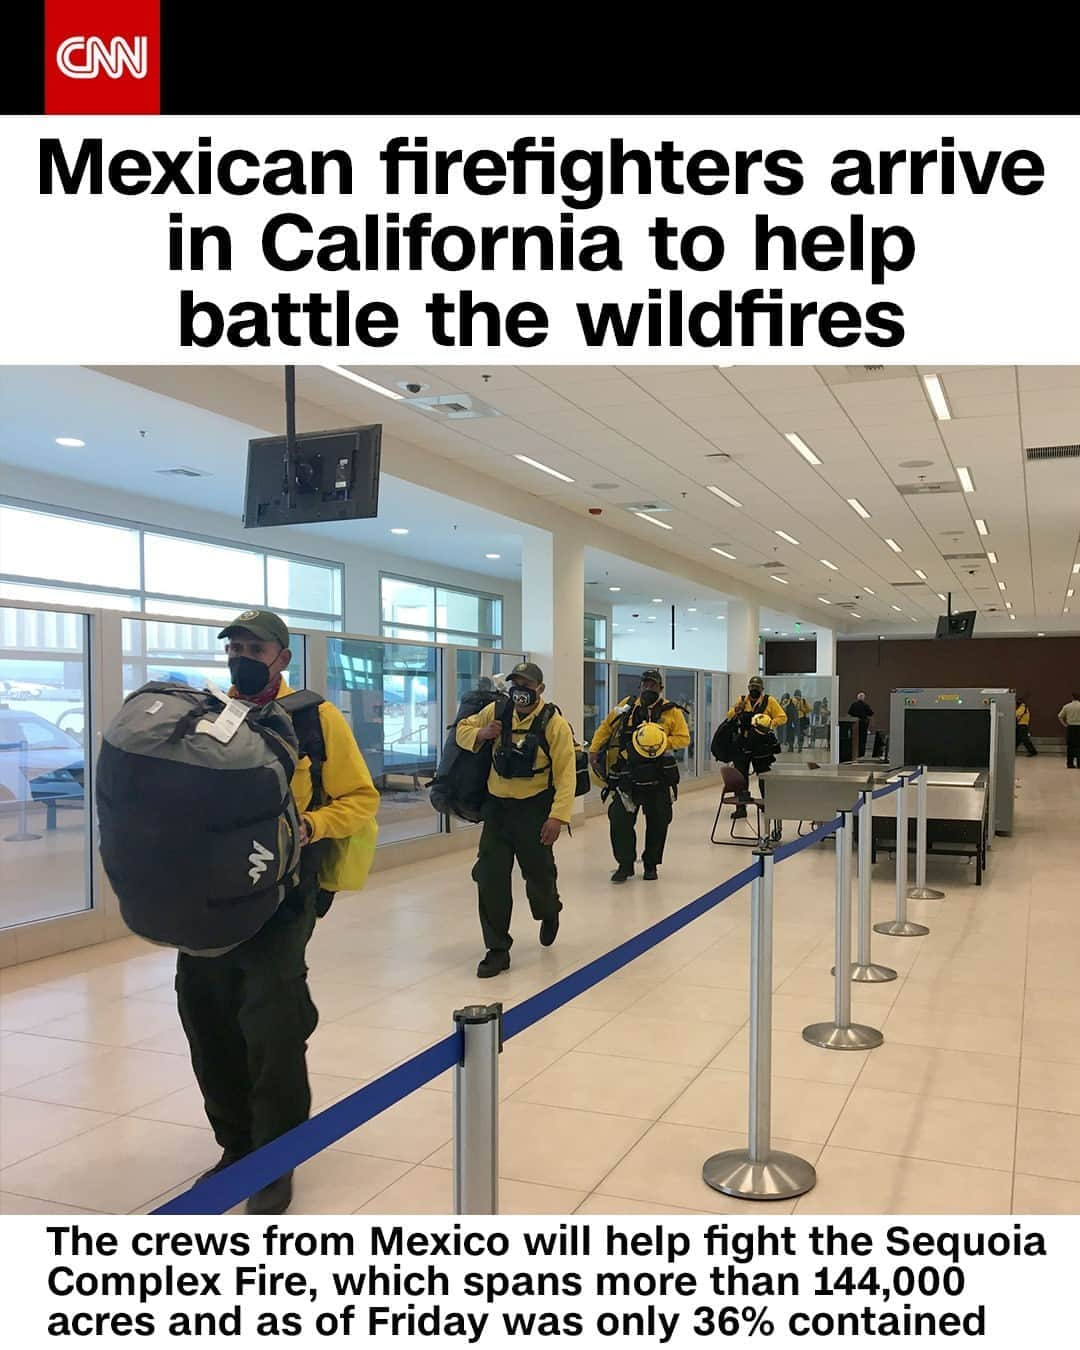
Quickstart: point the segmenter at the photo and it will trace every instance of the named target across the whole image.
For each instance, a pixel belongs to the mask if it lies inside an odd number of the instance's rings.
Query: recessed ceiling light
[[[514,457],[518,460],[561,481],[568,483],[572,483],[576,480],[551,467],[522,454],[515,454]]]
[[[976,518],[975,523],[978,532],[980,536],[986,536],[990,533],[985,519],[980,518]]]
[[[891,607],[894,611],[902,612],[901,607],[895,604],[892,604]]]
[[[999,581],[998,586],[1001,591],[1003,591],[1006,589],[1007,583],[1004,581]]]
[[[912,617],[910,622],[917,623],[918,623],[918,619],[914,617]]]
[[[1046,632],[1040,632],[1036,635],[1041,638],[1046,636]]]
[[[764,633],[771,633],[772,630],[769,628],[765,628],[761,631]]]
[[[919,578],[924,581],[928,580],[927,574],[920,569],[914,569],[914,574]]]
[[[862,617],[861,615],[853,611],[851,611],[849,616],[857,619],[861,619]]]
[[[1075,592],[1073,587],[1067,590],[1067,598],[1072,598]]]
[[[959,466],[956,471],[957,475],[965,493],[973,493],[975,488],[971,474],[967,467]]]
[[[732,506],[741,509],[742,503],[715,485],[706,485],[708,491],[720,498]]]
[[[893,539],[887,537],[884,541],[895,553],[899,554],[903,551],[901,546]]]
[[[929,399],[938,420],[951,420],[952,416],[940,378],[936,375],[924,376],[924,381]]]
[[[864,587],[865,592],[872,596],[876,596],[876,592],[868,587]]]
[[[485,558],[489,560],[497,560],[501,558],[501,554],[497,553],[486,553]]]
[[[663,603],[662,598],[653,598],[652,603],[659,604]]]
[[[836,565],[827,559],[824,558],[819,560],[821,564],[834,571],[838,571],[840,569]]]
[[[711,551],[730,560],[736,560],[736,556],[725,550],[715,546],[710,546]]]
[[[673,526],[656,518],[645,512],[635,510],[634,515],[654,525],[666,530],[672,530]]]
[[[617,586],[609,586],[609,592],[617,592],[621,591],[621,587]]]
[[[1080,563],[1075,563],[1072,569],[1072,573],[1075,575],[1080,574]]]
[[[995,551],[988,551],[987,557],[992,566],[998,566],[998,558]]]
[[[1067,605],[1063,610],[1063,614],[1068,614],[1070,613],[1070,609]]]
[[[788,580],[784,578],[777,575],[771,575],[769,578],[781,584],[787,585],[789,584]]]
[[[823,464],[821,460],[802,439],[797,433],[784,433],[786,439],[810,465],[817,467]]]
[[[377,383],[363,377],[341,366],[327,365],[322,368],[328,371],[392,400],[399,401],[405,398],[403,394],[387,388]]]
[[[830,605],[833,603],[824,597],[818,595],[817,599],[822,603],[826,605]]]
[[[865,508],[857,498],[850,498],[846,501],[858,515],[864,519],[869,519],[871,515]]]
[[[800,546],[799,541],[789,534],[782,530],[776,529],[774,533],[786,541],[795,546]]]
[[[941,593],[937,593],[938,598],[944,603],[947,603],[947,598],[945,594]]]
[[[1007,610],[1011,610],[1013,607],[1011,602],[1005,601],[1005,606]]]
[[[696,632],[699,631],[699,627],[690,627],[688,631],[692,632]]]
[[[656,622],[656,616],[648,616],[647,618],[647,622]]]
[[[697,611],[696,607],[688,607],[687,613],[696,613]]]
[[[1010,613],[1009,617],[1011,621],[1015,621],[1017,619],[1016,618],[1015,614]]]
[[[86,444],[84,440],[72,437],[58,437],[54,440],[56,445],[66,448],[84,448]]]
[[[409,534],[409,530],[407,528],[399,527],[391,528],[390,533],[397,536],[404,536]]]

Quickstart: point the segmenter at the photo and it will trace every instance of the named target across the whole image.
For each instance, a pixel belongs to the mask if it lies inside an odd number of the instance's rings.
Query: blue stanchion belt
[[[836,817],[806,835],[787,844],[782,845],[774,851],[774,861],[778,862],[795,855],[814,844],[824,839],[838,829],[842,822],[840,817]]]
[[[158,1215],[223,1214],[255,1192],[305,1162],[459,1062],[463,1051],[462,1032],[454,1033],[282,1135],[153,1211]],[[503,1018],[504,1040],[523,1031],[698,918],[752,881],[760,873],[760,860],[616,948],[508,1011]]]

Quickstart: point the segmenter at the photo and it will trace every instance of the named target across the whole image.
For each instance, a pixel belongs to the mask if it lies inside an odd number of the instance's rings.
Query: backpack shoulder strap
[[[551,758],[549,745],[546,734],[546,728],[553,716],[561,711],[556,705],[548,703],[541,713],[539,718],[530,729],[534,735],[535,734],[542,749],[550,762]]]
[[[291,717],[297,737],[301,756],[305,756],[310,760],[312,780],[312,806],[317,807],[326,803],[322,780],[322,772],[326,757],[326,749],[319,708],[325,701],[322,696],[313,691],[307,689],[294,692],[275,702]]]

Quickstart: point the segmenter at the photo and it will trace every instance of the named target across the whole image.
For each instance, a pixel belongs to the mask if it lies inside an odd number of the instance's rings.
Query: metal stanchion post
[[[851,979],[857,982],[874,983],[893,981],[897,978],[897,970],[873,962],[871,958],[872,900],[871,858],[873,817],[873,790],[862,791],[859,813],[858,870],[857,878],[858,894],[857,929],[858,939],[856,959],[851,968]]]
[[[43,836],[30,831],[28,815],[32,797],[31,782],[28,771],[27,757],[28,753],[28,744],[25,739],[19,742],[14,742],[0,747],[5,750],[18,748],[20,752],[19,775],[25,782],[25,795],[20,802],[20,828],[14,833],[4,837],[7,842],[20,842],[38,840]]]
[[[907,775],[901,772],[899,776],[900,785],[896,795],[896,915],[894,920],[874,925],[875,931],[885,935],[907,937],[928,935],[929,927],[910,921],[907,916],[908,878],[908,831],[907,792],[909,784]]]
[[[917,791],[916,886],[908,891],[908,899],[933,900],[944,898],[945,892],[926,887],[927,834],[927,781],[928,769],[926,765],[920,766]]]
[[[463,1056],[454,1070],[453,1091],[453,1202],[455,1214],[494,1215],[498,1213],[498,1061],[502,1040],[502,1004],[468,1006],[453,1013],[454,1023],[463,1030]]]
[[[883,1043],[881,1030],[851,1022],[851,841],[853,825],[853,811],[843,812],[841,825],[836,832],[837,862],[836,867],[835,960],[834,968],[835,988],[835,1021],[808,1025],[802,1032],[803,1039],[822,1048],[840,1050],[859,1050],[873,1048]]]
[[[777,1200],[793,1198],[810,1190],[816,1184],[816,1171],[809,1161],[795,1155],[771,1149],[771,1101],[774,859],[770,845],[762,845],[755,851],[761,860],[761,870],[751,887],[751,960],[748,1148],[725,1151],[709,1158],[703,1166],[703,1179],[710,1187],[725,1194],[744,1199]]]

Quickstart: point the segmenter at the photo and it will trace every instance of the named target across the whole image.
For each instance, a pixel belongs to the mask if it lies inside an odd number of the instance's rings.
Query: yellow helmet
[[[662,727],[654,722],[643,722],[633,731],[632,742],[635,750],[642,758],[651,760],[660,758],[668,749],[668,738]]]
[[[756,714],[752,719],[752,726],[762,731],[766,731],[772,728],[773,720],[768,714]]]

